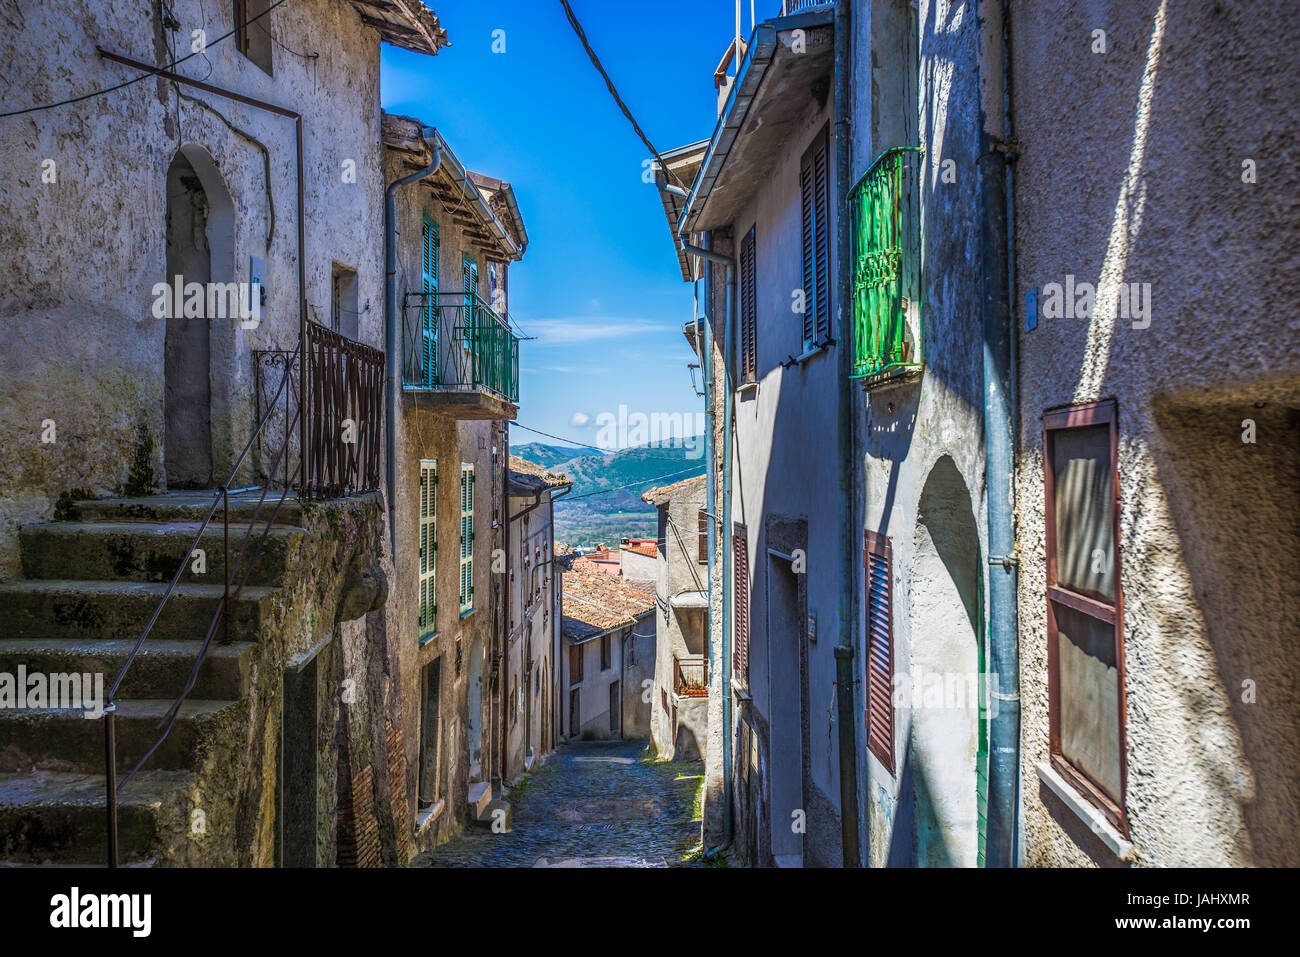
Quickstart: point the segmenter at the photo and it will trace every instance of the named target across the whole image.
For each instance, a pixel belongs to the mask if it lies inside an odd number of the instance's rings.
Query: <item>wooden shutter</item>
[[[745,524],[734,523],[733,532],[733,672],[736,679],[744,686],[748,686],[749,642],[749,621],[750,589],[748,568],[747,531]]]
[[[570,647],[570,657],[569,680],[571,684],[583,681],[583,646],[579,645],[574,645]]]
[[[868,532],[864,556],[866,584],[867,646],[867,699],[865,716],[869,749],[892,774],[894,770],[894,719],[892,701],[892,552],[888,538]]]
[[[437,357],[438,318],[437,303],[439,238],[437,225],[426,213],[423,218],[422,239],[422,291],[427,294],[424,298],[425,304],[422,314],[422,383],[436,384],[435,372]]]
[[[708,515],[705,509],[698,510],[698,562],[708,562]]]
[[[473,501],[474,467],[472,463],[462,463],[461,472],[461,526],[460,533],[461,543],[460,566],[460,611],[465,612],[473,608],[473,528],[474,506]]]
[[[801,269],[804,306],[802,337],[804,351],[810,351],[830,339],[830,282],[829,179],[829,140],[827,130],[823,129],[802,157],[800,175],[801,227]]]
[[[740,316],[741,382],[756,382],[757,378],[756,328],[757,324],[756,306],[755,231],[752,227],[742,241],[739,264],[740,272]]]
[[[436,632],[436,560],[437,538],[436,534],[437,468],[436,460],[422,460],[420,467],[419,569],[419,593],[418,616],[419,638]]]
[[[830,244],[829,217],[829,158],[828,139],[824,131],[814,150],[813,163],[814,215],[815,220],[814,243],[814,256],[816,264],[815,298],[816,302],[816,334],[818,343],[825,343],[830,337]]]

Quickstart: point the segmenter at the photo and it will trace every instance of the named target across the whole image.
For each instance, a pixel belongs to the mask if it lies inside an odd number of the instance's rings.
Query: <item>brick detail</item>
[[[394,821],[398,859],[403,865],[411,859],[411,838],[412,824],[407,793],[407,766],[402,729],[387,719],[387,757],[391,799],[391,809]]]

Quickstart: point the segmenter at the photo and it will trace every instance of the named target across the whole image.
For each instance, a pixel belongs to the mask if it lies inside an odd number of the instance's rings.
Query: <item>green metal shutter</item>
[[[436,460],[421,460],[420,467],[419,573],[419,612],[418,619],[419,635],[421,639],[436,631],[436,560],[437,538],[436,532],[437,472]]]

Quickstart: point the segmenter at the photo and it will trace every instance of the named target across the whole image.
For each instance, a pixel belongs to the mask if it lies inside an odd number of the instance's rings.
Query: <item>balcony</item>
[[[674,655],[673,664],[674,681],[673,686],[675,694],[681,697],[703,698],[708,696],[708,660],[704,655],[682,656]]]
[[[461,420],[513,420],[517,413],[518,391],[518,339],[505,319],[475,293],[462,291],[405,292],[402,305],[403,392],[407,402]]]

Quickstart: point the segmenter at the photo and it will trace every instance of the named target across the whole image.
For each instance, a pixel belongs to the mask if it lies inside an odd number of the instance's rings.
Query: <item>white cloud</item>
[[[571,418],[570,425],[576,427],[584,427],[590,422],[590,418],[586,413],[580,412],[576,412]]]
[[[624,339],[633,336],[655,334],[661,335],[672,330],[672,325],[644,319],[625,319],[606,317],[563,318],[532,320],[527,321],[527,333],[537,339],[535,346],[542,346],[591,342],[599,340]]]

